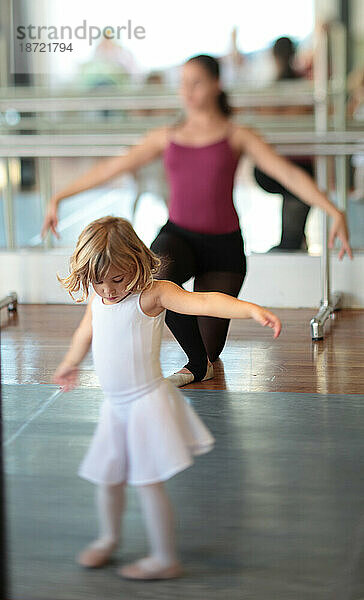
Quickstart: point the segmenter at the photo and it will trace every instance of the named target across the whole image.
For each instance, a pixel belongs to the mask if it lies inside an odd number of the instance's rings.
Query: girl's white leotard
[[[96,296],[92,303],[92,326],[93,330],[92,347],[93,358],[96,372],[105,395],[115,404],[119,404],[132,401],[155,388],[160,382],[162,378],[159,356],[165,311],[156,317],[149,317],[143,313],[139,303],[140,294],[133,293],[115,305],[104,305],[100,296]]]
[[[92,302],[92,350],[95,368],[104,394],[104,400],[100,408],[100,418],[89,448],[79,468],[79,475],[95,483],[112,484],[127,482],[132,485],[144,485],[166,480],[178,472],[193,464],[193,456],[210,451],[214,443],[214,438],[179,390],[162,375],[159,356],[165,315],[165,311],[156,317],[147,316],[140,307],[140,292],[131,294],[116,304],[104,305],[100,296],[95,296]]]

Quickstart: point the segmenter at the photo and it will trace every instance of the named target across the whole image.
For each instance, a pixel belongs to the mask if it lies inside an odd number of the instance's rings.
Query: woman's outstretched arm
[[[50,228],[52,233],[58,237],[57,226],[58,222],[57,215],[58,204],[64,199],[97,186],[119,175],[134,171],[155,159],[160,155],[164,147],[164,141],[166,134],[166,128],[160,128],[152,131],[145,136],[137,146],[131,148],[127,154],[97,161],[95,165],[69,185],[53,196],[50,201],[48,210],[44,220],[41,233],[43,238]]]
[[[249,155],[254,161],[257,166],[268,175],[281,183],[281,185],[297,196],[308,205],[321,207],[329,216],[333,217],[333,224],[330,232],[329,243],[329,247],[332,248],[336,237],[340,238],[341,244],[339,255],[340,260],[346,252],[351,259],[352,253],[349,242],[349,236],[345,214],[337,209],[324,193],[320,191],[313,179],[307,173],[291,162],[280,155],[255,132],[249,128],[240,127],[238,131],[240,137],[241,151]]]

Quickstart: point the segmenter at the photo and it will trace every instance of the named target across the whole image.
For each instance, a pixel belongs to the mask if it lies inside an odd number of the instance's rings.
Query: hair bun
[[[230,106],[226,92],[222,89],[219,94],[217,99],[218,101],[218,105],[221,111],[224,115],[229,116],[232,114],[232,107]]]

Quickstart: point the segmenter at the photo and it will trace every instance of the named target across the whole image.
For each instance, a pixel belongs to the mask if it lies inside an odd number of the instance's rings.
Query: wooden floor
[[[258,392],[275,391],[314,393],[359,394],[364,392],[364,310],[346,310],[336,313],[334,319],[327,323],[325,341],[312,343],[310,335],[309,322],[315,311],[308,309],[282,309],[276,311],[284,324],[280,339],[274,341],[270,331],[249,320],[234,320],[231,324],[228,340],[219,360],[215,364],[215,378],[207,382],[189,385],[189,389],[227,389],[233,391]],[[4,383],[51,383],[53,372],[66,351],[72,335],[83,314],[84,307],[67,305],[19,305],[17,315],[9,317],[6,309],[1,311],[2,323],[2,370]],[[168,375],[182,367],[185,361],[185,355],[166,327],[162,343],[161,362],[164,375]],[[81,386],[93,386],[98,384],[93,372],[91,356],[89,354],[83,363],[80,381]]]

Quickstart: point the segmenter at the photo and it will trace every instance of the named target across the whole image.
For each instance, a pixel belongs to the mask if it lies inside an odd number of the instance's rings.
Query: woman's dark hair
[[[220,79],[220,69],[219,62],[213,57],[209,55],[205,55],[201,54],[192,57],[186,61],[186,64],[192,62],[196,63],[203,67],[213,79]],[[225,91],[221,90],[217,98],[218,106],[220,110],[224,115],[228,116],[232,114],[232,108],[229,103],[227,95]]]
[[[297,78],[297,74],[292,66],[292,61],[295,55],[296,51],[296,47],[293,41],[288,37],[281,37],[276,40],[274,44],[272,49],[273,55],[279,63],[280,67],[280,72],[277,79],[292,79]]]

